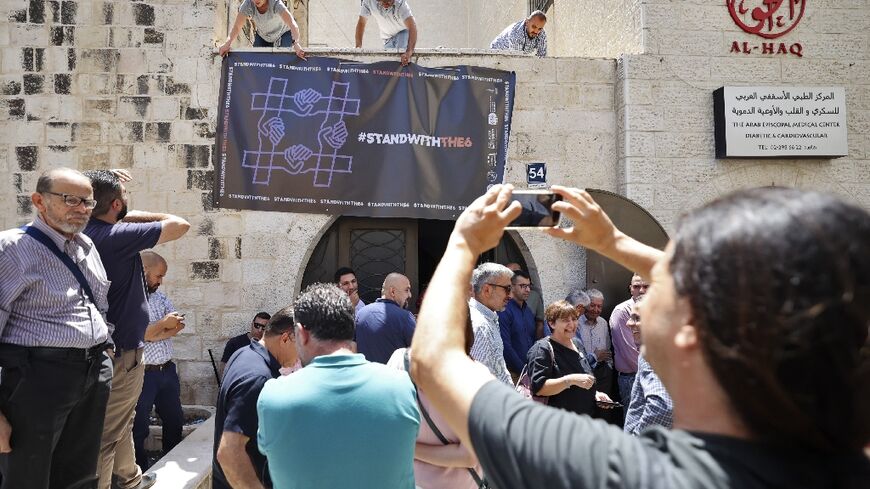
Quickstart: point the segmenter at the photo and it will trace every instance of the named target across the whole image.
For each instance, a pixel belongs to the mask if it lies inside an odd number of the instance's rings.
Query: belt
[[[145,371],[162,371],[169,368],[175,364],[170,360],[162,364],[156,365],[152,365],[146,364],[144,367]]]
[[[90,360],[98,357],[103,351],[107,349],[107,341],[88,348],[41,347],[22,347],[27,353],[27,355],[33,358],[54,359],[81,360]]]

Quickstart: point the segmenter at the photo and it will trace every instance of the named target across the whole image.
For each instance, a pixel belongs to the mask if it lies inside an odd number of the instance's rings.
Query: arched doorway
[[[395,219],[348,217],[339,217],[327,229],[312,252],[304,271],[301,287],[318,282],[333,282],[335,269],[347,265],[356,271],[361,299],[368,304],[381,296],[380,290],[385,276],[393,272],[399,272],[408,276],[411,283],[413,297],[410,308],[413,312],[417,312],[420,293],[425,290],[446,248],[447,242],[454,225],[453,221],[414,219]],[[515,233],[505,233],[499,245],[481,256],[479,261],[491,261],[504,264],[515,261],[534,274],[534,266]]]
[[[594,189],[586,190],[608,215],[616,226],[627,235],[652,247],[663,249],[669,240],[667,233],[657,220],[641,206],[627,198],[609,191]],[[628,287],[633,272],[590,250],[587,250],[586,267],[587,288],[595,288],[603,292],[605,299],[605,306],[601,316],[608,318],[614,306],[630,297]]]

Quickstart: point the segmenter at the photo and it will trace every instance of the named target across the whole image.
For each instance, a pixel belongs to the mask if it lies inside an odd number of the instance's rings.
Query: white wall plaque
[[[714,109],[716,152],[718,158],[840,157],[848,155],[845,91],[844,87],[723,87],[714,91]]]

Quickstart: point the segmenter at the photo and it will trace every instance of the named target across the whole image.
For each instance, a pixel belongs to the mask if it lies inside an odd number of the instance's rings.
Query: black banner
[[[214,192],[215,205],[224,208],[382,217],[453,219],[491,184],[503,182],[515,85],[515,73],[468,66],[425,68],[413,64],[402,68],[398,62],[362,63],[315,56],[304,62],[291,53],[232,52],[223,61]]]

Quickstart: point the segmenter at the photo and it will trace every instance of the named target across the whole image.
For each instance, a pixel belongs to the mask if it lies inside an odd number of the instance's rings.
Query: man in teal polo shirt
[[[267,381],[257,402],[259,423],[258,438],[259,450],[266,455],[274,488],[380,488],[414,489],[413,460],[419,418],[413,385],[406,374],[381,364],[368,362],[363,355],[353,353],[351,348],[354,332],[354,311],[347,294],[332,284],[314,284],[306,289],[294,303],[297,349],[304,368],[289,376]]]

